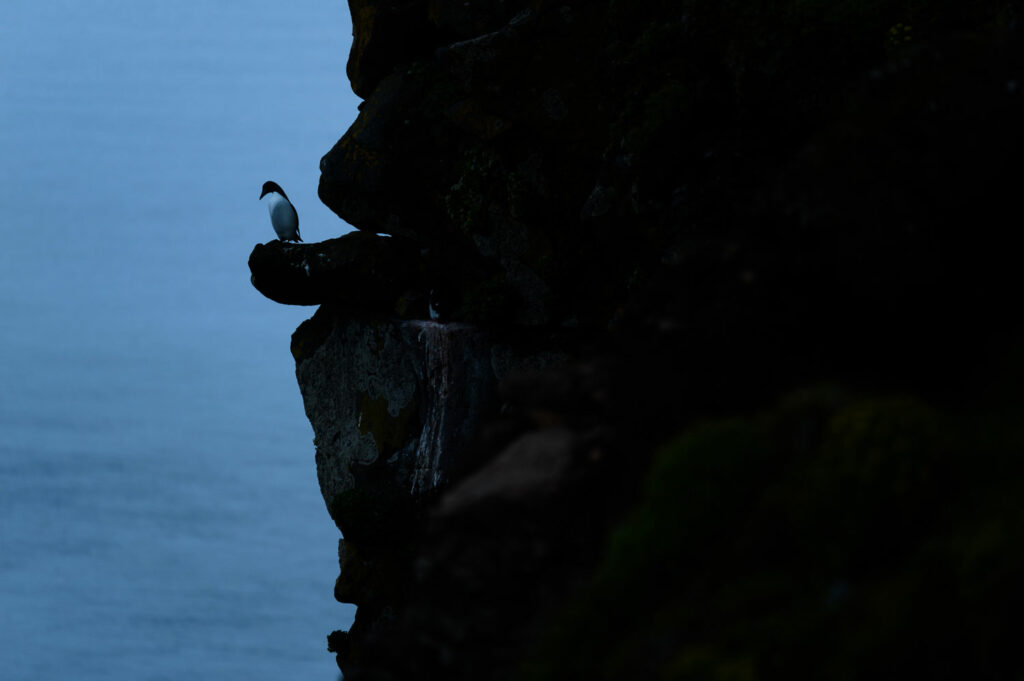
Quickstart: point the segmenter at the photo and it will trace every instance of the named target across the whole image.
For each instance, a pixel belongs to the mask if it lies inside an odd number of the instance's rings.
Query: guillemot
[[[273,181],[268,181],[263,184],[260,200],[267,196],[269,197],[268,207],[272,225],[279,239],[285,241],[302,241],[299,234],[297,213],[281,187]]]

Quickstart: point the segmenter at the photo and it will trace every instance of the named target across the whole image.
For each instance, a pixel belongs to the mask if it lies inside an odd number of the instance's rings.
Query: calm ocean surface
[[[246,261],[253,244],[274,238],[259,192],[264,179],[276,179],[296,204],[306,240],[326,239],[347,230],[316,198],[318,162],[357,113],[343,70],[351,34],[346,3],[335,0],[218,0],[4,0],[0,30],[0,679],[150,680],[215,679],[334,681],[339,676],[324,639],[332,629],[349,627],[354,610],[332,601],[338,533],[327,514],[316,484],[311,428],[304,416],[289,349],[290,333],[313,309],[276,306],[251,289]]]

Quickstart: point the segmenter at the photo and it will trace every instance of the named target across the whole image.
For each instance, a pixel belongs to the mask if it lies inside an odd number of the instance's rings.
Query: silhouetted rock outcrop
[[[350,233],[335,239],[314,243],[290,243],[277,240],[256,246],[249,258],[252,284],[263,294],[278,303],[298,305],[345,304],[351,307],[380,311],[391,311],[404,294],[422,287],[418,254],[414,246],[401,240],[365,233]]]
[[[254,286],[277,302],[323,305],[292,337],[299,384],[316,437],[318,475],[328,508],[343,533],[336,597],[360,605],[355,626],[328,639],[348,679],[763,678],[851,678],[956,674],[1011,677],[1022,673],[1007,632],[1015,615],[996,603],[1021,595],[1013,576],[1023,562],[1014,499],[1020,490],[1022,318],[1017,313],[1020,270],[1010,237],[1024,149],[1024,16],[1017,0],[914,3],[890,1],[592,0],[350,0],[355,34],[347,74],[363,102],[357,120],[321,161],[320,198],[360,232],[321,244],[257,246],[250,259]]]

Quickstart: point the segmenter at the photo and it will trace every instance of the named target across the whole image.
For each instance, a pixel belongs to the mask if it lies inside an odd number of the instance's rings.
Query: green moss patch
[[[1018,579],[1024,563],[1024,449],[1019,415],[993,418],[941,412],[912,397],[885,397],[855,400],[820,390],[760,415],[697,425],[660,451],[651,470],[645,499],[611,535],[604,561],[591,582],[554,622],[522,673],[524,679],[724,679],[1017,678],[1024,670],[1011,633],[1024,590]]]

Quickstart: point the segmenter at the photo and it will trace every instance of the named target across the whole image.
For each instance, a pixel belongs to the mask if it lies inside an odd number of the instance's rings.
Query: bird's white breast
[[[268,208],[273,228],[280,239],[292,239],[296,236],[298,223],[295,210],[287,200],[276,192],[267,193]]]

